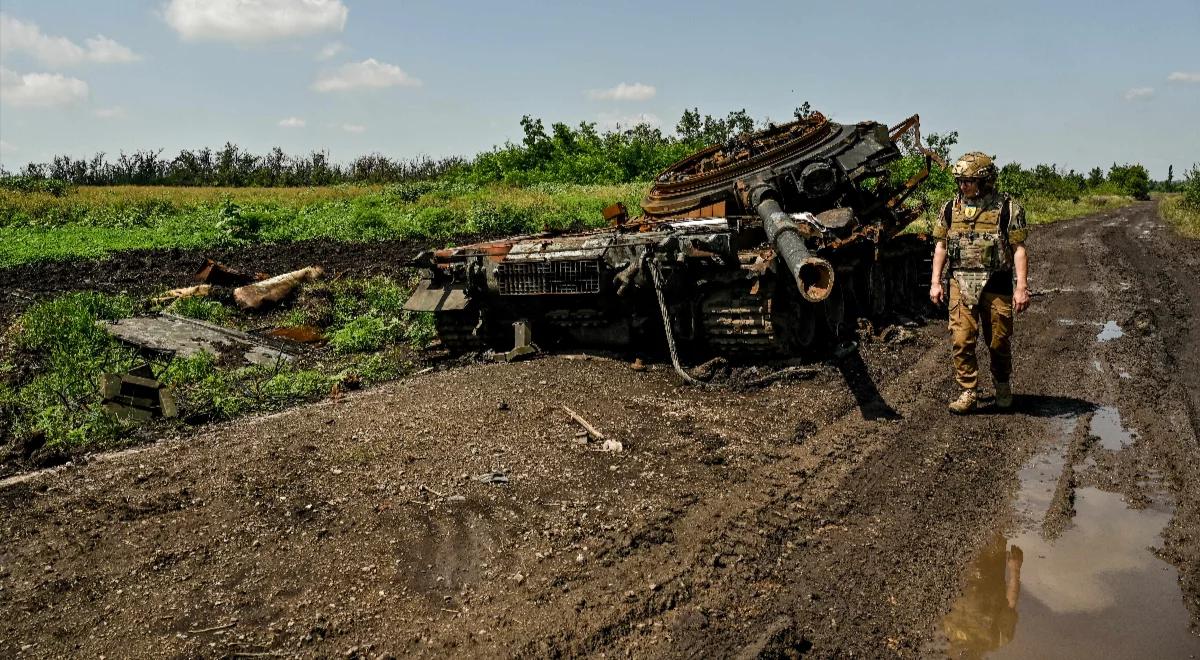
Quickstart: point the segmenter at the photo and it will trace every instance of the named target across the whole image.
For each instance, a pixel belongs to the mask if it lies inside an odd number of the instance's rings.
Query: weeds
[[[1188,204],[1183,194],[1173,194],[1160,197],[1159,209],[1162,216],[1174,226],[1182,235],[1192,238],[1200,238],[1200,206],[1193,206]]]
[[[12,425],[14,437],[44,436],[46,446],[67,449],[77,446],[103,447],[116,443],[123,433],[123,425],[99,408],[98,378],[102,373],[129,370],[136,362],[132,351],[122,346],[97,325],[97,321],[118,319],[133,314],[135,305],[129,298],[88,292],[70,294],[31,307],[17,320],[13,341],[16,354],[25,357],[34,368],[22,380],[9,386],[6,407],[13,409]]]
[[[229,308],[217,301],[198,297],[185,297],[172,302],[165,311],[178,315],[217,324],[224,324],[230,321],[231,315]]]

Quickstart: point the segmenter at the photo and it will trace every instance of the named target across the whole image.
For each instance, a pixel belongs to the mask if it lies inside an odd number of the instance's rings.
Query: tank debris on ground
[[[660,174],[642,204],[642,215],[632,219],[620,203],[605,210],[611,228],[571,234],[544,233],[422,253],[416,261],[427,270],[406,308],[434,313],[440,339],[451,352],[512,349],[514,322],[526,322],[538,347],[577,346],[642,350],[665,343],[678,366],[677,348],[693,355],[717,355],[746,360],[813,354],[829,349],[852,331],[855,316],[875,317],[900,310],[916,312],[925,305],[920,285],[928,280],[928,238],[902,232],[920,211],[901,203],[924,179],[935,155],[920,146],[919,119],[915,116],[892,128],[878,123],[838,124],[817,114],[708,148],[677,162]],[[885,165],[901,157],[898,139],[911,131],[926,160],[926,168],[903,184],[894,184]]]
[[[241,332],[203,321],[164,313],[158,316],[146,317],[136,317],[103,323],[104,329],[119,340],[136,348],[149,356],[190,357],[203,353],[207,353],[226,361],[267,366],[293,360],[294,356],[267,345],[260,339]]]

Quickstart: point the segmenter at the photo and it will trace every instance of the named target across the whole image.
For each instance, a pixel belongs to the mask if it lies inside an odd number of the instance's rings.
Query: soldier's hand
[[[935,305],[942,305],[944,298],[944,292],[940,281],[931,283],[929,293],[930,300]]]
[[[1021,313],[1029,307],[1030,301],[1030,295],[1027,287],[1018,287],[1014,290],[1013,299],[1013,309],[1014,313]]]

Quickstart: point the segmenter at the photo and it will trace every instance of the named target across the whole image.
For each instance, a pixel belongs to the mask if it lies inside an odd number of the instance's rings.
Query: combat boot
[[[965,414],[975,410],[977,403],[977,397],[974,389],[964,389],[957,399],[951,402],[948,407],[950,412],[956,414]]]
[[[1013,405],[1013,400],[1012,389],[1010,383],[1000,382],[995,383],[995,403],[998,408],[1007,409]]]

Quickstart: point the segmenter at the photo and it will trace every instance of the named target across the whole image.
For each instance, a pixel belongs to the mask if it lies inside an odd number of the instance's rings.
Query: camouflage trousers
[[[990,367],[994,382],[1008,382],[1012,372],[1011,341],[1013,330],[1012,296],[985,292],[980,294],[979,303],[972,308],[962,303],[958,285],[951,278],[949,302],[949,328],[952,334],[953,356],[956,380],[963,389],[975,389],[978,383],[978,364],[976,352],[977,342],[981,331],[990,353]]]

